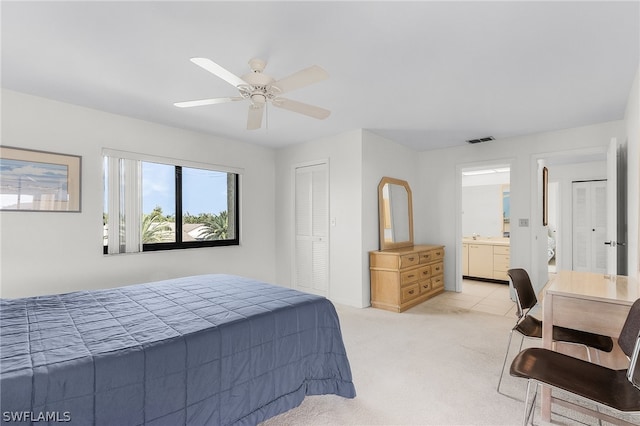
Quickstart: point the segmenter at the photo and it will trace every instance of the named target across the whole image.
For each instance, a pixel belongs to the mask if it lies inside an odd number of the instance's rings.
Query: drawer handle
[[[429,273],[429,271],[423,271],[422,274],[424,275],[428,275]]]
[[[430,285],[426,284],[422,286],[424,289],[428,289],[430,287],[428,286]]]
[[[414,257],[409,257],[408,259],[409,261],[413,261],[414,259]]]
[[[413,295],[414,294],[414,290],[410,290],[409,292],[408,290],[408,294]]]
[[[406,276],[409,278],[412,278],[416,275],[411,274],[411,275]]]
[[[435,270],[438,271],[440,270],[440,267],[435,267]]]
[[[441,255],[441,251],[440,253],[439,251],[435,253],[438,257],[439,256]]]

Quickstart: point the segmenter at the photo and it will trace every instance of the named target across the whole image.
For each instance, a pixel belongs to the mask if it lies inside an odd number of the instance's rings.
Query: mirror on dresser
[[[409,185],[406,181],[389,177],[383,177],[378,186],[379,214],[379,225],[380,249],[385,250],[395,248],[405,247],[413,245],[413,226],[412,203],[412,193]]]

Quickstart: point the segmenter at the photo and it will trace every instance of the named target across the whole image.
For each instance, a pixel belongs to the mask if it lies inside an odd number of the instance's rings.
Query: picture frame
[[[0,211],[81,212],[81,165],[82,161],[81,156],[12,147],[0,146]]]
[[[548,171],[547,167],[543,167],[542,172],[542,210],[543,208],[542,215],[542,225],[547,227],[548,223]]]

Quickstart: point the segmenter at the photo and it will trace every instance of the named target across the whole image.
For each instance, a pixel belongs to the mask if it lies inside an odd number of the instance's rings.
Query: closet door
[[[303,291],[328,296],[328,235],[329,213],[328,168],[326,163],[295,168],[295,244],[294,283],[295,287]]]
[[[606,249],[607,211],[606,181],[589,181],[585,182],[573,182],[573,270],[580,271],[602,273],[607,273],[607,254]]]

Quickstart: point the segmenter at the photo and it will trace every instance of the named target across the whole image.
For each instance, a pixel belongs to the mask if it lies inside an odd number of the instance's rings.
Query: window
[[[104,234],[103,252],[107,254],[217,246],[239,244],[238,195],[239,173],[227,170],[217,170],[225,167],[190,163],[172,164],[172,160],[134,154],[105,150],[104,159],[104,212],[103,216]]]

